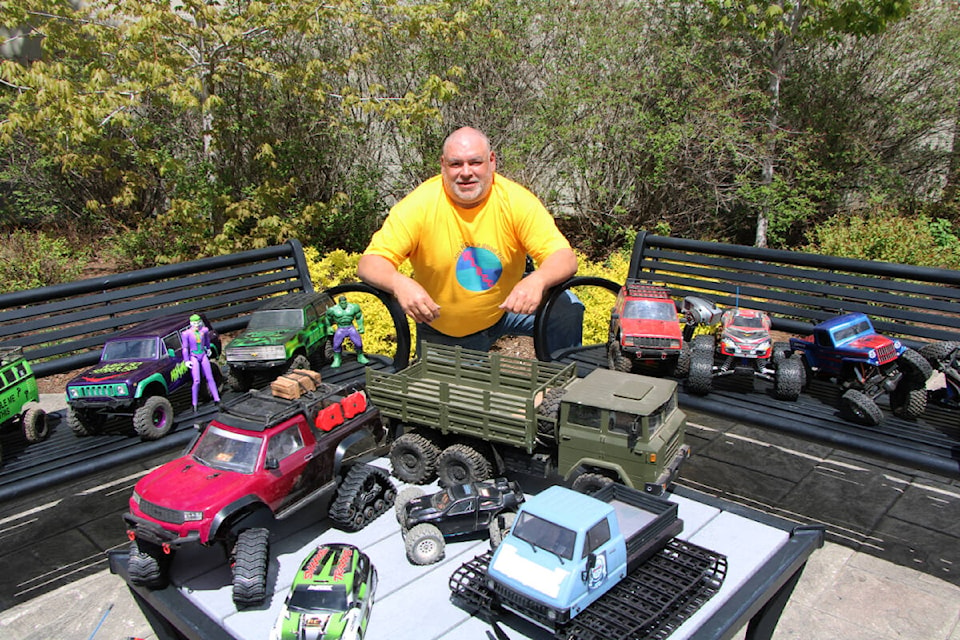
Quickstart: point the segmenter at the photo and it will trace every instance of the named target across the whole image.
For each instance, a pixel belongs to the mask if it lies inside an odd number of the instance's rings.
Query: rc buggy
[[[174,425],[174,406],[172,398],[178,390],[191,388],[192,380],[188,364],[183,360],[181,334],[190,328],[190,313],[181,313],[146,321],[119,333],[105,342],[99,364],[71,380],[66,387],[67,423],[77,436],[97,434],[111,416],[129,417],[142,440],[156,440],[170,432]],[[220,337],[211,328],[209,335],[211,361],[216,359],[221,349]],[[213,367],[212,372],[219,387],[219,367]],[[210,326],[205,318],[200,314],[203,325]]]
[[[131,583],[156,588],[167,583],[169,565],[175,551],[189,545],[222,546],[233,570],[233,599],[238,606],[257,605],[266,597],[266,579],[269,556],[269,528],[275,519],[283,519],[309,503],[329,504],[328,516],[339,528],[357,531],[394,505],[395,489],[386,471],[362,462],[385,448],[386,435],[377,410],[368,404],[363,390],[324,384],[293,401],[253,390],[227,403],[185,455],[154,470],[136,484],[125,519],[131,544],[129,571]]]
[[[431,564],[442,559],[445,549],[444,538],[470,534],[480,531],[489,532],[491,546],[496,547],[511,526],[517,510],[524,500],[523,492],[517,483],[501,478],[491,482],[477,482],[451,486],[440,492],[427,495],[418,487],[410,487],[401,491],[396,503],[396,515],[404,534],[405,548],[409,562],[420,565]]]
[[[943,406],[954,408],[960,408],[960,342],[952,341],[942,341],[924,345],[919,351],[928,361],[934,369],[938,370],[943,376],[943,385],[931,390],[930,397],[937,403]]]
[[[773,382],[776,398],[795,401],[801,392],[804,382],[805,371],[799,357],[773,357],[774,349],[770,333],[771,323],[770,317],[765,312],[737,307],[721,312],[717,339],[710,335],[703,335],[697,339],[702,346],[693,350],[689,374],[686,383],[687,390],[698,395],[705,395],[711,390],[713,379],[738,374]]]
[[[300,566],[276,623],[270,635],[271,640],[360,640],[365,634],[378,581],[378,575],[368,556],[351,544],[323,544],[313,549]]]
[[[884,393],[889,394],[890,406],[895,415],[909,419],[916,418],[925,411],[927,399],[926,382],[932,372],[932,366],[923,356],[896,340],[877,333],[868,317],[861,313],[849,313],[821,322],[814,327],[812,334],[803,338],[790,338],[789,348],[802,356],[808,379],[814,376],[834,381],[845,390],[841,398],[841,414],[848,419],[868,425],[877,425],[882,419],[882,412],[876,402],[877,397]]]

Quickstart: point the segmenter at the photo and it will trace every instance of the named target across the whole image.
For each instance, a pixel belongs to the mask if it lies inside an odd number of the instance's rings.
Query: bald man
[[[417,323],[418,352],[421,340],[487,351],[501,335],[533,335],[533,315],[549,289],[576,274],[577,260],[572,248],[541,201],[526,188],[496,173],[496,156],[485,134],[466,126],[450,134],[442,146],[440,174],[424,182],[393,207],[380,230],[375,233],[357,266],[360,279],[394,295],[405,313]],[[583,306],[569,291],[549,319],[548,344],[551,351],[581,344]],[[410,259],[415,274],[412,278],[399,273],[398,266]],[[531,256],[539,268],[525,275],[526,257]]]

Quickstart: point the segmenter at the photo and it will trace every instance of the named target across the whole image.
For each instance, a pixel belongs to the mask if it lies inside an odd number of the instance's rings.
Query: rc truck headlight
[[[765,352],[771,349],[771,342],[768,340],[761,343],[757,346],[757,350],[760,352]]]
[[[867,355],[868,359],[873,360],[877,359],[877,354],[876,350],[872,349],[870,349]]]
[[[193,521],[199,521],[203,519],[203,511],[186,511],[183,513],[184,521],[188,522]]]
[[[670,348],[675,349],[680,349],[681,345],[679,340],[671,340],[670,344]]]
[[[141,503],[142,498],[141,497],[135,490],[132,495],[132,501],[139,507]]]
[[[129,395],[129,391],[126,384],[117,384],[115,390],[117,396],[125,396]]]
[[[68,389],[68,393],[70,398],[75,398],[79,397],[79,393],[77,388],[73,387],[72,387]]]

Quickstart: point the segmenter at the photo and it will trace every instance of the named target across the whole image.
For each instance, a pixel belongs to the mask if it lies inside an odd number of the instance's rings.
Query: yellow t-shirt
[[[427,180],[394,206],[385,220],[381,229],[374,234],[364,254],[383,256],[397,267],[408,258],[413,266],[415,280],[420,283],[440,307],[440,317],[430,325],[444,334],[460,337],[488,328],[498,321],[503,313],[499,306],[523,275],[527,253],[539,264],[555,251],[571,247],[558,229],[553,218],[535,195],[517,183],[495,174],[490,195],[483,204],[471,209],[459,208],[446,196],[440,175]]]

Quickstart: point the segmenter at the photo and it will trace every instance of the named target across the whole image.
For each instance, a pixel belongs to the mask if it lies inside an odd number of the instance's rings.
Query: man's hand
[[[398,273],[393,284],[393,293],[405,313],[418,323],[429,323],[438,318],[440,314],[440,308],[419,283],[408,277]]]
[[[518,283],[499,307],[506,311],[521,314],[531,314],[535,312],[542,301],[544,289],[539,278],[535,272],[523,278]]]

